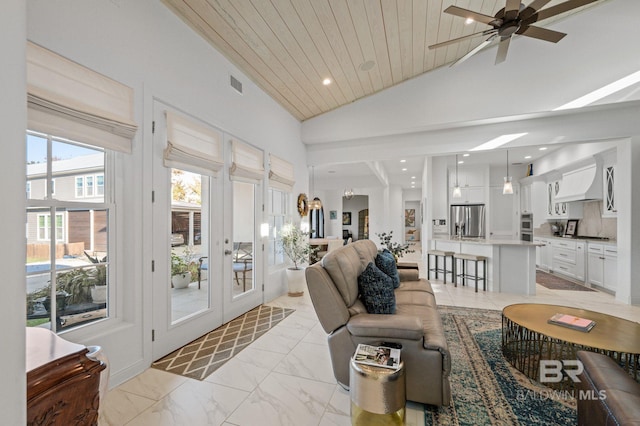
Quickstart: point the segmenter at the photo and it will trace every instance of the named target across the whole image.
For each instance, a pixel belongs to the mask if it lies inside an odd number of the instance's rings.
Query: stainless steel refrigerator
[[[485,237],[485,204],[466,204],[462,205],[450,205],[450,235],[472,238],[476,237],[481,238]]]

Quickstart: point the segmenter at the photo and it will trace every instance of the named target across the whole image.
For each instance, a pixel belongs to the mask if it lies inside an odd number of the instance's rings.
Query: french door
[[[222,255],[219,246],[221,221],[215,219],[222,215],[223,181],[216,173],[209,173],[196,165],[191,165],[188,158],[177,162],[167,162],[167,113],[171,108],[157,101],[154,105],[154,119],[155,123],[153,155],[154,159],[153,172],[154,191],[153,200],[153,310],[152,355],[155,360],[199,337],[222,324],[221,283],[222,279],[220,259]]]

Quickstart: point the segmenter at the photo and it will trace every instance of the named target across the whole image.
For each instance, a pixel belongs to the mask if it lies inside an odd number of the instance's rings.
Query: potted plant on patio
[[[171,253],[171,280],[173,288],[180,289],[188,287],[192,280],[192,276],[191,269],[193,269],[192,252],[190,248],[186,247],[184,250],[183,254],[179,254],[173,249]]]
[[[286,255],[293,263],[293,266],[286,269],[288,288],[288,295],[292,297],[303,296],[304,290],[306,284],[305,271],[303,264],[308,262],[310,255],[316,250],[309,245],[308,237],[308,233],[304,232],[297,226],[291,223],[284,225],[280,233],[281,241],[281,248]]]

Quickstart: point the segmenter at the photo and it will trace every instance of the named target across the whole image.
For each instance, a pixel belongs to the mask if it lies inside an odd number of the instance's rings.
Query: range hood
[[[603,198],[602,189],[602,175],[601,168],[594,163],[571,171],[563,174],[559,190],[554,199],[557,202],[570,202],[579,201],[600,200]]]

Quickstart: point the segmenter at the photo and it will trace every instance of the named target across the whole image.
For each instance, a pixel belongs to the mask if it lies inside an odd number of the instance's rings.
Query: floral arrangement
[[[280,235],[281,240],[280,243],[283,251],[294,264],[294,269],[301,269],[299,265],[308,262],[310,255],[315,252],[315,248],[311,247],[308,240],[309,233],[304,232],[297,226],[292,223],[287,223],[282,228]]]
[[[376,233],[376,234],[380,240],[381,245],[389,250],[394,256],[396,260],[401,257],[405,254],[414,252],[414,250],[410,249],[408,244],[402,244],[394,242],[392,240],[393,231],[389,231],[389,233]]]

